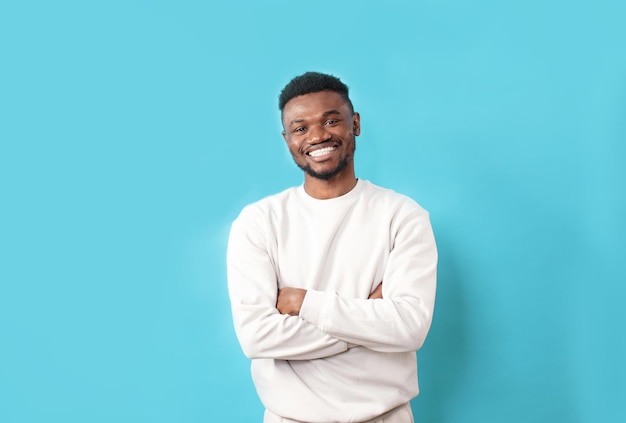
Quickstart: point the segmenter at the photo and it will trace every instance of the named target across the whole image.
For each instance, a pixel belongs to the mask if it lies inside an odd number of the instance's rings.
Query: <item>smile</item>
[[[328,154],[336,148],[335,146],[330,146],[332,147],[327,147],[315,150],[308,153],[306,153],[310,156],[315,157],[319,157]]]

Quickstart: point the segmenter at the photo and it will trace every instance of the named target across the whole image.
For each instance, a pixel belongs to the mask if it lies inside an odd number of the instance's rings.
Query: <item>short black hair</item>
[[[303,95],[327,90],[339,93],[348,103],[351,110],[354,111],[353,106],[349,96],[349,91],[348,86],[343,83],[340,79],[332,75],[315,72],[307,72],[292,79],[283,89],[279,97],[279,107],[281,114],[285,106],[288,101],[295,97]]]

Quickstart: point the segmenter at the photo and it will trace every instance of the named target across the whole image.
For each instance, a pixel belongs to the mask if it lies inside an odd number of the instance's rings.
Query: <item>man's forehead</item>
[[[339,93],[332,91],[321,91],[319,92],[310,93],[291,98],[285,105],[283,112],[283,117],[298,115],[314,115],[318,114],[322,115],[331,111],[340,112],[349,112],[350,108],[346,99]]]

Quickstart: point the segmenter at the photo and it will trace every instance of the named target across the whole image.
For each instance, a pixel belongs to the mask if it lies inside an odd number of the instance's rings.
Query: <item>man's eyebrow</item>
[[[327,111],[322,114],[323,117],[328,117],[326,116],[333,115],[338,114],[338,115],[342,114],[337,110],[333,109]],[[301,119],[296,119],[291,121],[289,124],[289,126],[290,126],[294,124],[301,123],[305,121],[305,119],[299,118]]]
[[[303,119],[294,119],[296,120],[292,120],[289,125],[290,125],[290,126],[294,124],[303,122],[305,120]]]
[[[327,111],[323,113],[323,115],[324,117],[332,114],[342,114],[337,110],[334,109]]]

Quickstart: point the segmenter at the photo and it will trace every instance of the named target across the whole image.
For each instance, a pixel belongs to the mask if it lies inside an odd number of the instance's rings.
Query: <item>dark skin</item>
[[[352,190],[357,182],[354,167],[355,138],[360,134],[360,115],[353,112],[348,102],[338,93],[331,91],[322,91],[296,97],[287,102],[283,110],[283,137],[297,165],[304,170],[304,190],[312,197],[318,199],[328,199],[341,196]],[[298,315],[306,294],[306,289],[286,287],[278,291],[277,308],[281,314]],[[382,299],[382,281],[370,295],[369,299]]]
[[[360,133],[360,114],[352,112],[348,103],[340,94],[330,91],[322,91],[296,97],[287,102],[283,110],[283,137],[296,163],[302,168],[307,168],[320,175],[332,174],[339,169],[344,161],[346,166],[327,179],[314,176],[305,170],[304,179],[304,188],[309,195],[318,199],[329,199],[344,195],[355,187],[357,180],[355,175],[353,158],[355,149],[355,139]]]

